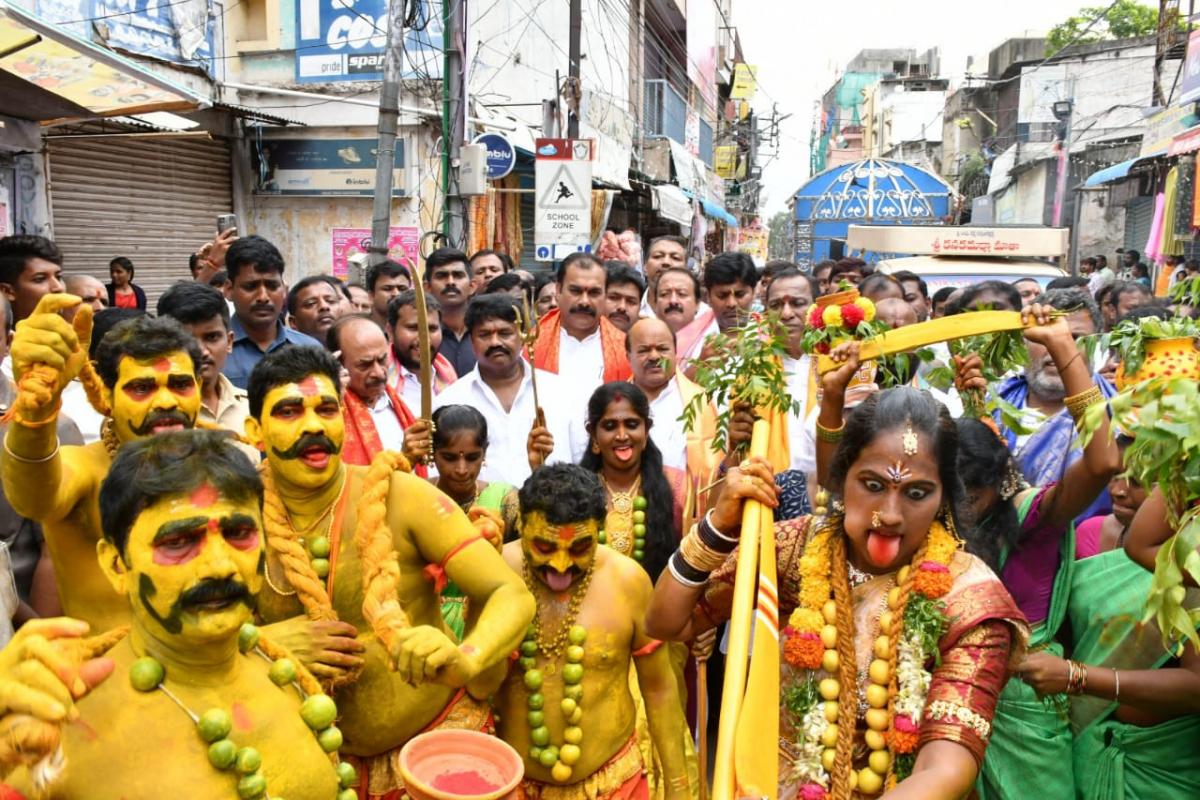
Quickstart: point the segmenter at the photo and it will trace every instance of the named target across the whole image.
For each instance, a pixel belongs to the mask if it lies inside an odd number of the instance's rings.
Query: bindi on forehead
[[[578,533],[577,529],[572,525],[562,525],[557,527],[557,538],[562,542],[568,542],[573,540]]]
[[[193,490],[190,496],[191,504],[198,508],[207,509],[214,505],[219,500],[219,491],[210,483],[205,481]]]
[[[300,380],[297,384],[302,395],[306,397],[311,397],[319,395],[320,389],[314,377],[310,375]]]
[[[153,368],[156,372],[163,373],[170,372],[172,366],[170,360],[165,357],[160,357],[153,362]]]

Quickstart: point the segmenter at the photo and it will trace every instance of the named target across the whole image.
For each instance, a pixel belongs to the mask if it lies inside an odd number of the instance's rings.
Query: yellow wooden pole
[[[758,572],[760,527],[763,513],[771,513],[756,501],[747,501],[744,506],[738,558],[729,628],[729,641],[717,738],[716,760],[711,800],[736,800],[734,765],[735,741],[747,678],[751,631],[753,624]],[[754,423],[749,455],[766,457],[769,440],[769,423],[760,419]],[[769,744],[773,751],[778,747],[774,741]]]

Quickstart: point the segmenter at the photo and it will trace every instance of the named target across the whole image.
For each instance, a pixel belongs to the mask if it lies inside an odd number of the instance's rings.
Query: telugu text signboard
[[[332,248],[332,274],[341,279],[348,278],[350,258],[356,255],[368,253],[371,243],[371,228],[333,228],[331,232]],[[419,231],[418,227],[394,226],[389,229],[388,252],[389,258],[400,263],[416,263],[418,255]]]
[[[535,230],[535,258],[540,261],[560,260],[574,252],[591,252],[591,205],[593,140],[539,139],[536,143],[535,181],[536,205]]]
[[[380,81],[383,77],[388,19],[388,0],[296,0],[296,80],[302,82]],[[417,25],[405,31],[402,70],[404,78],[424,78],[437,80],[441,78],[443,33],[440,4],[432,4],[430,0],[412,0],[417,3]]]

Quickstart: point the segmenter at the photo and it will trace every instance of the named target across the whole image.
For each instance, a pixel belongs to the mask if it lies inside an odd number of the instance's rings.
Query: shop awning
[[[717,220],[731,227],[739,227],[738,219],[732,215],[723,207],[719,204],[702,198],[700,200],[703,213],[710,218]],[[687,190],[680,190],[683,195],[690,199],[694,197],[693,193]]]
[[[1140,156],[1102,169],[1089,176],[1084,183],[1084,187],[1094,187],[1126,178],[1131,171],[1141,162],[1146,162],[1166,153],[1162,153]]]
[[[131,115],[157,111],[192,110],[209,105],[207,100],[126,58],[74,35],[21,9],[0,1],[0,114],[39,122],[69,118],[90,118],[117,115]]]
[[[669,221],[685,226],[690,226],[692,218],[691,202],[687,196],[676,186],[668,184],[652,186],[653,205],[661,217]]]

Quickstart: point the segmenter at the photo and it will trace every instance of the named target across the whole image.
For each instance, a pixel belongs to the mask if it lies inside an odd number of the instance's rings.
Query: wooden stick
[[[707,726],[708,718],[707,679],[707,659],[703,660],[697,659],[697,685],[696,706],[698,730],[698,758],[699,800],[707,800],[708,792],[707,761]]]
[[[418,325],[418,337],[420,362],[418,375],[421,387],[421,399],[420,418],[431,421],[432,409],[432,373],[431,366],[432,358],[431,345],[428,328],[428,317],[421,270],[418,264],[409,259],[409,269],[412,277]]]

